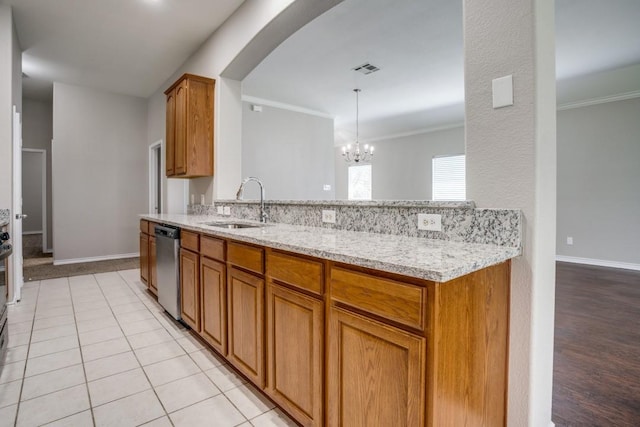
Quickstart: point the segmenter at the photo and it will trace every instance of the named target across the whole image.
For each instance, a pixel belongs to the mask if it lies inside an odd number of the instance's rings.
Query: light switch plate
[[[513,105],[513,75],[509,75],[503,77],[494,79],[492,82],[493,104],[494,109]]]
[[[418,230],[437,231],[442,231],[442,226],[441,222],[442,216],[439,214],[418,214]]]
[[[223,206],[217,206],[216,209],[217,214],[222,215],[224,214],[224,211]]]
[[[330,223],[335,224],[336,222],[336,211],[334,210],[322,210],[322,222],[325,223]]]
[[[231,215],[230,208],[229,206],[224,206],[223,213],[224,211],[224,215]]]

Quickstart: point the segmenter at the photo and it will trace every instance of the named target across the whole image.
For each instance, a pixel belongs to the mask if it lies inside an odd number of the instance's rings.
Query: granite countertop
[[[141,218],[164,223],[186,229],[235,240],[269,247],[393,273],[440,282],[448,281],[464,275],[505,261],[521,254],[520,248],[446,241],[424,238],[331,229],[327,228],[271,223],[258,228],[229,229],[205,225],[202,223],[211,221],[228,222],[259,223],[255,221],[219,216],[205,216],[178,214],[142,214]]]

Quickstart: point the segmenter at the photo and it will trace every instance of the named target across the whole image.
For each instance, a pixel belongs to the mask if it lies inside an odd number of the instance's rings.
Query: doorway
[[[22,234],[24,266],[27,267],[35,263],[52,263],[52,254],[47,249],[48,235],[49,231],[47,209],[47,185],[46,150],[42,149],[22,148],[22,184],[23,214],[26,215],[23,220],[23,229]]]
[[[164,160],[162,145],[162,139],[149,146],[149,212],[158,214],[163,212],[162,204],[163,194],[163,182]]]

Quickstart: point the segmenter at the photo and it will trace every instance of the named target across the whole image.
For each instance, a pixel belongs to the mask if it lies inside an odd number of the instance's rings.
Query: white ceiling
[[[342,134],[347,140],[353,134],[355,111],[355,97],[351,89],[360,87],[360,133],[363,140],[462,122],[464,114],[462,0],[346,0],[307,25],[283,43],[243,80],[243,94],[298,106],[335,116],[338,144]],[[556,0],[557,54],[557,75],[560,82],[575,77],[640,63],[640,0]],[[352,68],[368,61],[382,70],[366,76],[353,72]],[[640,76],[634,71],[635,79],[636,90],[640,89]]]
[[[354,88],[361,88],[360,101],[361,135],[363,139],[424,129],[460,122],[464,114],[462,11],[461,0],[346,0],[303,28],[284,42],[242,81],[245,95],[298,106],[335,116],[338,133],[349,137],[353,133],[355,110]],[[51,93],[51,81],[83,85],[147,98],[241,5],[242,0],[0,0],[12,7],[19,40],[23,51],[24,91],[28,98]],[[556,0],[557,70],[560,98],[563,82],[575,81],[582,76],[635,64],[625,72],[609,76],[609,87],[620,87],[620,75],[640,89],[640,0]],[[353,72],[351,68],[366,62],[376,65],[382,70],[366,76]],[[573,97],[579,96],[598,79],[572,85]]]
[[[23,73],[29,77],[24,80],[25,95],[39,97],[51,90],[51,81],[82,85],[147,98],[236,10],[243,0],[32,0],[0,0],[4,4],[11,5],[18,37],[23,53]]]

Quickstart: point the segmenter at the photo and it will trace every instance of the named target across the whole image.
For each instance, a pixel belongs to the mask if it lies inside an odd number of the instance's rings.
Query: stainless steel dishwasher
[[[155,225],[156,247],[157,282],[158,298],[158,302],[171,316],[177,320],[181,320],[180,299],[179,255],[180,241],[180,229],[174,227],[163,225]]]

